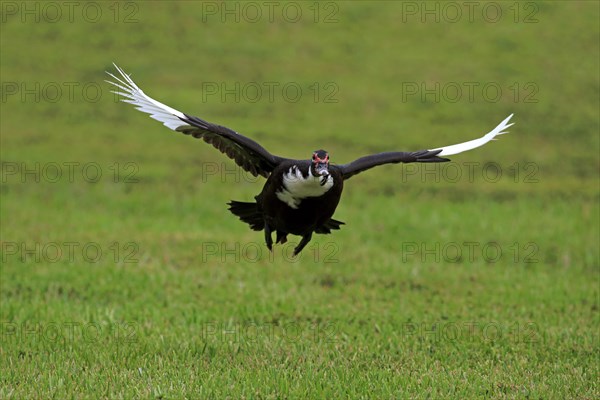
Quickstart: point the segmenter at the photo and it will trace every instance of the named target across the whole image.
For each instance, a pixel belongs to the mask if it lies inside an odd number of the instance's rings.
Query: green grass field
[[[597,2],[358,2],[223,3],[217,2],[6,2],[1,2],[1,265],[0,398],[328,398],[465,398],[596,399],[600,397],[599,116],[599,6]],[[113,96],[104,80],[113,62],[124,68],[148,94],[170,106],[246,133],[277,155],[307,159],[315,148],[327,148],[334,163],[344,163],[372,152],[432,148],[478,138],[513,112],[516,124],[500,140],[452,158],[451,164],[385,166],[348,180],[336,217],[348,224],[331,236],[316,235],[298,259],[290,258],[293,242],[267,253],[262,234],[251,231],[227,211],[228,200],[250,201],[265,181],[250,177],[212,147],[169,130]]]

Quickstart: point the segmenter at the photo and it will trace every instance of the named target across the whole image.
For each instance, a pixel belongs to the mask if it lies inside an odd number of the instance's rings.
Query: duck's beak
[[[321,176],[325,176],[329,175],[328,168],[328,163],[326,162],[317,162],[315,166],[315,170],[317,174]]]

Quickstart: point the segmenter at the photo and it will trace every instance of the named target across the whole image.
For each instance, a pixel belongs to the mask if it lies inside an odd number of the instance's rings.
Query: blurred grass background
[[[1,29],[1,203],[2,397],[319,397],[598,397],[599,87],[599,7],[597,2],[477,2],[472,20],[461,2],[462,17],[456,20],[446,4],[438,2],[276,2],[272,23],[265,5],[257,2],[263,16],[256,23],[249,3],[155,2],[109,3],[77,4],[71,18],[63,2],[3,2]],[[338,164],[371,152],[439,147],[479,137],[515,112],[511,133],[478,150],[452,157],[465,174],[465,162],[476,163],[474,179],[447,180],[442,169],[385,166],[349,180],[336,217],[348,225],[331,236],[318,236],[301,260],[291,262],[279,248],[271,258],[264,249],[262,234],[250,231],[225,209],[229,199],[248,201],[259,192],[263,181],[219,173],[236,170],[233,163],[211,147],[170,131],[110,94],[104,71],[113,71],[112,61],[123,67],[148,94],[170,106],[245,133],[277,155],[304,159],[316,148],[326,148]],[[64,242],[99,243],[106,254],[114,241],[120,245],[119,257],[88,263],[80,255],[55,261],[10,252],[12,244],[25,247]],[[235,87],[235,83],[297,83],[304,91],[297,102],[288,101],[276,87],[274,102],[264,94],[256,102],[203,92],[207,83]],[[64,177],[55,183],[22,172],[22,168],[68,162],[97,163],[103,175],[96,184],[84,180],[77,166],[73,183]],[[497,243],[506,255],[496,264],[482,257],[453,259],[420,251],[462,242]],[[80,337],[51,341],[42,334],[49,325],[93,324],[124,329],[126,341],[111,335],[90,341]],[[505,334],[493,340],[482,334],[454,339],[430,333],[450,323],[500,324]],[[455,83],[464,89],[461,100],[405,92],[412,84],[443,88]],[[239,335],[224,338],[220,332],[253,323],[271,329],[250,343]],[[500,86],[503,95],[491,102],[480,90],[485,83]],[[490,162],[502,169],[498,182],[482,178]],[[282,16],[284,6],[302,10],[302,17],[293,23]],[[297,340],[284,340],[286,323],[300,328]],[[127,243],[134,243],[134,264],[124,262]],[[238,249],[249,244],[260,252],[255,260]],[[496,7],[503,13],[493,22],[481,12]],[[406,326],[428,327],[426,332],[407,333]],[[471,102],[465,84],[478,83]],[[218,165],[218,175],[210,175],[205,168]],[[416,254],[406,253],[412,244],[420,246]],[[317,100],[310,88],[320,84]],[[131,171],[136,182],[124,182]]]

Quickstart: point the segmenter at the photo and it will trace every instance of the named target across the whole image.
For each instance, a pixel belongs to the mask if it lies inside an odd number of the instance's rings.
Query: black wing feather
[[[348,179],[353,176],[374,167],[385,164],[394,163],[428,162],[446,162],[451,160],[437,156],[443,149],[438,150],[424,150],[413,152],[385,152],[362,157],[348,164],[339,165],[338,167],[341,172],[344,179]]]
[[[123,101],[133,104],[139,110],[147,113],[171,129],[193,137],[202,139],[235,161],[240,167],[254,175],[268,177],[277,165],[287,159],[273,155],[256,142],[226,127],[210,123],[200,118],[185,114],[153,99],[144,93],[122,69],[115,65],[115,67],[121,76],[119,77],[107,72],[116,81],[106,81],[120,89],[116,93],[124,97]]]
[[[242,168],[255,176],[262,175],[260,176],[268,177],[275,167],[286,159],[271,154],[259,144],[253,140],[238,133],[226,127],[210,123],[200,118],[184,114],[186,118],[179,118],[188,125],[183,125],[177,128],[176,130],[192,137],[201,139],[214,147],[233,160]]]

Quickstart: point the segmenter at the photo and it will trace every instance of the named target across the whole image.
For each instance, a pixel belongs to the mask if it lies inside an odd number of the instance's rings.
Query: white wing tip
[[[142,91],[125,71],[119,67],[113,62],[114,67],[121,76],[120,78],[108,71],[105,72],[115,80],[113,81],[107,80],[107,82],[115,86],[120,91],[112,91],[121,96],[121,101],[132,104],[140,111],[149,114],[152,118],[161,122],[169,128],[175,130],[180,127],[188,124],[180,120],[186,116],[179,111],[153,99]]]
[[[437,156],[447,156],[457,154],[480,147],[493,140],[497,140],[497,136],[508,133],[509,132],[504,130],[515,124],[513,123],[507,124],[509,120],[513,117],[514,113],[506,118],[491,131],[485,135],[483,137],[466,142],[454,145],[437,148],[432,150],[442,150]]]

